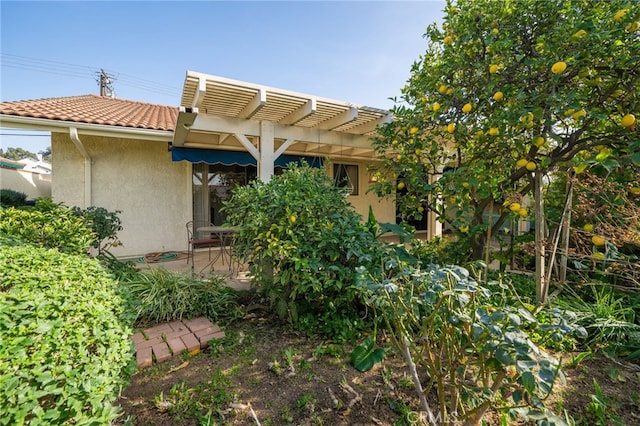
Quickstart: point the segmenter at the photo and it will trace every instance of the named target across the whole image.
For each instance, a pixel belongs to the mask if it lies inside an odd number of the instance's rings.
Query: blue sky
[[[410,74],[410,67],[426,49],[427,43],[423,35],[428,24],[441,21],[445,1],[301,1],[283,2],[269,1],[251,2],[195,1],[181,2],[159,1],[89,1],[45,2],[0,0],[0,7],[0,100],[9,101],[100,93],[96,74],[101,68],[113,76],[113,87],[118,98],[178,106],[186,71],[190,70],[378,108],[390,108]],[[0,147],[19,146],[36,153],[50,145],[47,137],[12,136],[13,130],[2,129]]]

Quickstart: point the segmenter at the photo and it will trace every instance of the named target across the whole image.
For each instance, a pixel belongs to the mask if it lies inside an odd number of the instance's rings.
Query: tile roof
[[[0,102],[0,114],[63,121],[155,130],[173,131],[178,117],[178,108],[174,107],[106,97],[91,94],[89,95],[8,102]]]
[[[0,156],[0,167],[5,168],[18,169],[22,169],[26,166],[25,165],[13,160],[8,159]]]

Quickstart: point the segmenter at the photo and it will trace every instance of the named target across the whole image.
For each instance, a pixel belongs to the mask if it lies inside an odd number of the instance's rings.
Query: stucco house
[[[121,257],[136,256],[150,252],[187,250],[185,222],[192,220],[221,224],[220,205],[234,185],[241,185],[256,177],[267,181],[290,162],[303,160],[312,165],[325,167],[329,173],[340,178],[351,190],[349,200],[357,211],[365,217],[371,205],[379,221],[394,222],[396,215],[394,199],[381,199],[367,191],[370,181],[368,166],[377,160],[370,140],[378,125],[393,119],[388,111],[195,72],[187,71],[179,108],[91,95],[0,103],[0,126],[51,131],[53,177],[50,191],[54,201],[80,207],[97,206],[120,211],[124,230],[118,234],[123,245],[112,250],[115,255]],[[438,222],[429,219],[428,236],[439,233]]]
[[[31,159],[16,161],[0,157],[0,188],[4,189],[8,189],[20,192],[26,195],[28,200],[51,196],[51,170],[48,164],[40,160],[36,161]]]

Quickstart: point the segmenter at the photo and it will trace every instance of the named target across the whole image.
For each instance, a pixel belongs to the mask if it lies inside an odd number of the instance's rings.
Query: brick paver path
[[[146,329],[139,330],[131,337],[135,344],[137,364],[139,368],[148,368],[155,362],[160,363],[184,352],[191,352],[205,348],[210,340],[223,338],[226,334],[217,326],[204,317],[199,317],[188,320],[178,320],[162,324]]]

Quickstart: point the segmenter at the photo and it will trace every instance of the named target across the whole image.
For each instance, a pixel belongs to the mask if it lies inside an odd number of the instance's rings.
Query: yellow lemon
[[[581,38],[587,35],[587,32],[585,30],[581,29],[574,33],[573,36],[575,38]]]
[[[421,154],[421,149],[417,148],[415,151],[415,155],[418,156],[422,155]]]
[[[545,141],[544,137],[540,136],[534,140],[534,145],[538,147],[542,147],[545,143]]]
[[[449,133],[453,133],[454,132],[456,127],[455,123],[449,123],[447,126],[447,130]]]
[[[640,187],[632,187],[628,190],[634,195],[640,195]]]
[[[489,71],[492,75],[493,74],[497,73],[498,69],[499,69],[498,65],[494,64],[492,64],[491,66],[490,64]]]
[[[493,95],[493,99],[498,102],[502,100],[504,96],[502,92],[500,90]]]
[[[436,102],[435,102],[432,107],[432,110],[435,112],[437,112],[441,107],[440,103]]]
[[[398,141],[397,140],[393,140],[391,144],[394,146],[398,145]]]
[[[593,232],[594,228],[593,224],[585,224],[583,227],[583,229],[584,231],[589,233]]]
[[[451,95],[453,93],[453,89],[452,88],[448,88],[446,92],[447,95]]]
[[[566,62],[560,61],[558,62],[556,62],[551,68],[551,72],[554,74],[559,74],[565,71],[567,67],[567,66]]]
[[[448,88],[446,85],[441,85],[438,90],[440,94],[445,94],[447,92]]]
[[[528,210],[525,208],[521,208],[518,210],[518,214],[523,218],[528,216]]]
[[[494,127],[493,127],[489,129],[489,135],[494,136],[498,135],[499,133],[499,129]]]
[[[627,114],[622,118],[621,123],[623,127],[629,128],[635,124],[636,120],[635,116],[632,114]]]
[[[575,173],[578,174],[582,173],[587,168],[587,164],[580,164],[582,165],[577,165],[573,167]]]
[[[399,162],[402,158],[402,155],[400,154],[399,153],[396,157],[396,158]]]
[[[467,182],[463,182],[462,185],[464,188],[467,188],[471,185]]]
[[[462,110],[464,113],[468,113],[471,112],[472,108],[472,105],[469,103],[468,103],[463,106]]]
[[[525,167],[529,171],[534,171],[536,168],[536,163],[532,162],[528,162]]]
[[[576,120],[577,120],[582,117],[586,116],[586,112],[584,109],[580,109],[582,110],[576,111],[576,112],[572,114],[573,119]]]
[[[605,238],[601,236],[594,235],[592,238],[592,241],[595,246],[604,246],[606,242]]]
[[[416,127],[412,127],[410,130],[410,134],[414,135],[414,134],[418,133],[419,129]]]
[[[405,183],[404,182],[400,182],[397,184],[397,188],[400,190],[401,190],[405,187]]]
[[[494,35],[498,35],[499,31],[498,28],[493,28],[492,30],[492,34]]]
[[[615,21],[619,21],[620,20],[624,17],[627,12],[627,9],[621,9],[615,14],[613,18]]]
[[[519,168],[525,167],[528,163],[529,162],[528,160],[523,158],[524,159],[521,159],[516,162],[516,166]]]
[[[476,137],[482,137],[484,134],[485,133],[481,130],[479,130],[475,132]]]
[[[595,260],[599,260],[601,261],[606,259],[606,257],[604,253],[600,252],[594,252],[592,256]]]
[[[424,212],[424,208],[421,206],[420,205],[417,209],[419,213],[420,211],[420,213]]]
[[[467,233],[469,231],[469,227],[468,225],[464,225],[459,228],[459,229],[461,233]]]
[[[509,205],[509,209],[513,212],[519,212],[520,208],[521,210],[521,206],[519,203],[515,202]]]
[[[443,39],[443,43],[446,45],[448,45],[452,43],[453,42],[453,38],[451,36],[447,36]]]
[[[297,222],[296,221],[296,216],[292,215],[290,217],[290,221],[293,223]]]

